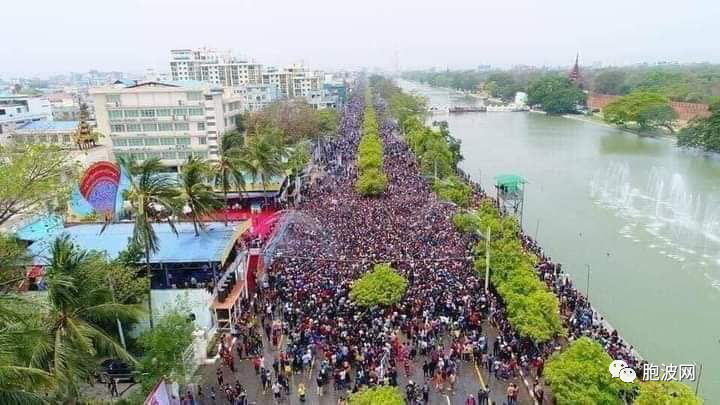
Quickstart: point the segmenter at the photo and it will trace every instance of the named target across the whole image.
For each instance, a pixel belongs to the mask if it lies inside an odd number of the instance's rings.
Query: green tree
[[[496,72],[498,73],[491,74],[484,83],[484,90],[489,93],[493,97],[500,98],[506,101],[514,99],[515,93],[522,90],[522,86],[517,82],[512,74],[504,72]]]
[[[404,277],[393,270],[389,264],[378,264],[373,267],[373,270],[366,273],[359,279],[353,282],[350,293],[351,299],[361,306],[366,307],[371,307],[377,305],[382,305],[386,306],[395,304],[401,300],[407,288],[408,282]]]
[[[131,244],[142,247],[144,254],[147,274],[151,274],[152,270],[150,266],[150,254],[159,251],[159,242],[153,226],[154,222],[165,220],[176,234],[177,232],[172,219],[178,212],[178,198],[177,182],[170,177],[162,173],[163,167],[159,159],[148,159],[139,164],[133,161],[120,161],[129,173],[130,183],[126,198],[129,202],[133,212],[134,220],[132,239]],[[150,289],[147,290],[150,328],[154,326],[152,310],[152,301]]]
[[[96,356],[101,355],[114,355],[130,361],[135,361],[100,325],[112,323],[117,317],[128,318],[138,318],[141,312],[138,306],[114,303],[111,290],[106,284],[95,285],[82,278],[82,267],[94,264],[87,253],[74,246],[68,235],[63,235],[54,241],[50,250],[50,261],[46,267],[47,291],[47,303],[43,305],[42,322],[45,326],[45,341],[34,349],[30,365],[50,371],[58,383],[56,395],[60,401],[71,401],[79,396],[80,384],[94,377],[96,369]]]
[[[19,296],[8,294],[0,294],[0,403],[11,405],[40,404],[50,403],[45,395],[56,388],[55,380],[49,372],[31,364],[31,355],[36,348],[45,343],[45,334],[37,313],[35,302],[30,302]]]
[[[66,152],[54,147],[39,145],[27,145],[14,147],[0,147],[0,226],[16,214],[30,214],[55,209],[64,210],[69,199],[72,185],[78,171],[78,167]]]
[[[703,400],[695,395],[687,385],[674,381],[646,381],[639,384],[639,394],[632,404],[639,405],[702,405]]]
[[[179,199],[182,204],[190,210],[187,215],[192,221],[195,232],[195,236],[199,236],[199,229],[204,227],[202,218],[211,214],[222,207],[222,202],[220,198],[214,191],[211,185],[211,170],[209,164],[205,161],[190,156],[181,169],[179,185],[180,186]]]
[[[211,170],[214,174],[215,186],[218,186],[222,191],[224,203],[224,221],[226,226],[228,222],[228,195],[230,191],[234,189],[242,193],[246,188],[245,177],[241,169],[243,165],[239,158],[244,142],[244,137],[238,131],[232,131],[225,134],[221,139],[217,161],[212,165]]]
[[[677,114],[671,105],[669,98],[658,93],[646,92],[634,92],[614,101],[606,106],[603,110],[603,118],[606,122],[618,125],[626,126],[633,123],[639,126],[641,130],[648,130],[660,127],[664,127],[673,132],[672,123],[677,118]]]
[[[548,75],[530,83],[528,90],[528,105],[541,105],[544,111],[551,114],[563,114],[576,112],[577,105],[585,103],[585,93],[566,77],[560,76]]]
[[[626,75],[625,71],[621,70],[605,70],[594,77],[592,85],[593,91],[597,93],[617,95],[623,94]]]
[[[7,289],[12,291],[19,283],[25,279],[25,274],[27,267],[31,262],[31,260],[24,245],[14,237],[8,235],[0,234],[0,292]]]
[[[621,391],[632,388],[632,385],[622,382],[617,378],[613,378],[608,371],[610,363],[613,361],[600,344],[586,337],[583,337],[573,342],[561,352],[553,355],[548,362],[545,368],[545,377],[551,388],[558,405],[571,404],[575,405],[614,404],[622,404]]]
[[[251,176],[255,184],[259,178],[262,185],[263,192],[267,194],[267,188],[268,180],[274,176],[279,176],[283,174],[284,170],[283,158],[287,152],[278,140],[281,137],[271,132],[264,132],[247,138],[245,147],[240,151],[239,158],[243,163],[244,168],[246,168]]]
[[[327,108],[327,109],[318,110],[315,112],[318,122],[318,126],[319,134],[326,135],[331,134],[335,132],[339,123],[339,115],[336,109]]]
[[[404,405],[405,401],[402,392],[397,387],[383,386],[377,386],[370,388],[365,388],[352,394],[349,399],[349,405]]]
[[[450,176],[442,180],[436,179],[433,184],[433,189],[441,200],[449,201],[454,203],[463,208],[468,207],[472,201],[473,195],[471,187],[468,185],[457,176]]]
[[[139,342],[143,349],[144,355],[140,363],[140,381],[145,392],[149,392],[156,383],[162,378],[167,378],[172,382],[184,383],[187,375],[183,354],[192,342],[192,334],[195,327],[188,317],[176,309],[166,313],[158,322],[155,328],[147,331],[140,337]]]
[[[706,151],[716,152],[720,152],[720,110],[715,110],[710,117],[704,118],[699,117],[694,119],[689,122],[687,127],[683,128],[679,133],[677,143],[681,147],[693,147],[702,149]]]

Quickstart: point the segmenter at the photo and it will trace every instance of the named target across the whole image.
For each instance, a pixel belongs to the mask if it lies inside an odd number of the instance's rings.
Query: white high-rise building
[[[146,82],[129,85],[118,85],[90,89],[90,95],[94,97],[98,130],[105,135],[104,144],[109,138],[115,158],[124,157],[140,161],[150,158],[158,158],[167,166],[178,167],[191,155],[203,158],[217,159],[220,140],[224,133],[235,128],[237,116],[244,112],[243,97],[207,83],[194,81],[177,82]]]
[[[206,48],[201,48],[196,50],[186,49],[171,50],[170,63],[170,73],[172,80],[177,81],[195,80],[226,87],[230,87],[261,83],[262,65],[238,58],[229,51],[222,51]]]

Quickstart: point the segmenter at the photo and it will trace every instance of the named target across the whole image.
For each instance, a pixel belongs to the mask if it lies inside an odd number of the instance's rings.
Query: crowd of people
[[[502,301],[492,290],[485,294],[482,280],[476,274],[469,248],[474,241],[452,228],[455,206],[438,200],[418,167],[417,160],[400,136],[398,125],[387,119],[379,123],[385,150],[384,169],[389,181],[386,191],[378,198],[362,198],[354,188],[356,151],[361,137],[364,97],[359,91],[349,101],[338,129],[338,136],[316,148],[313,159],[325,173],[307,187],[303,201],[294,207],[306,219],[289,224],[282,244],[276,250],[264,285],[253,305],[261,328],[277,353],[268,359],[262,353],[262,342],[251,328],[240,333],[240,357],[251,357],[264,392],[272,393],[277,400],[290,393],[292,375],[305,374],[316,383],[316,395],[323,396],[329,389],[344,392],[377,385],[399,386],[398,376],[405,375],[404,393],[409,404],[427,403],[434,394],[454,395],[461,363],[473,361],[493,378],[507,381],[507,403],[517,403],[519,391],[515,378],[522,375],[535,380],[530,393],[542,404],[546,397],[541,382],[545,359],[557,347],[554,343],[538,346],[516,334],[507,319]],[[525,248],[540,257],[536,272],[559,297],[562,312],[568,319],[570,337],[590,336],[603,343],[613,358],[625,360],[633,368],[643,367],[615,331],[609,331],[564,273],[531,238],[521,235]],[[378,263],[388,263],[408,280],[408,288],[402,300],[389,308],[360,308],[349,298],[351,283]],[[466,403],[485,404],[492,395],[482,387]],[[219,381],[231,403],[239,397],[238,389]],[[482,325],[489,323],[498,336],[490,342]],[[422,368],[424,382],[412,382],[414,371]],[[473,184],[476,199],[487,198],[477,184]],[[374,100],[380,118],[384,106],[382,100]],[[304,402],[306,387],[297,386],[299,396]],[[282,348],[279,336],[284,336],[286,344]]]

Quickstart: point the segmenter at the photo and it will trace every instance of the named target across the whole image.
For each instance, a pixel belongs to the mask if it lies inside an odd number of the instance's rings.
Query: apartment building
[[[212,159],[218,158],[218,147],[220,139],[225,132],[234,129],[237,116],[243,112],[243,97],[226,91],[222,88],[198,81],[173,81],[169,82],[145,82],[128,85],[118,84],[113,86],[90,89],[90,95],[94,98],[97,124],[100,132],[107,135],[104,139],[105,143],[110,142],[114,158],[124,157],[140,161],[150,158],[158,158],[167,166],[177,168],[190,156]]]
[[[240,86],[248,84],[261,84],[262,65],[238,58],[229,51],[222,51],[206,48],[196,50],[186,49],[171,50],[170,63],[170,78],[175,81],[190,80],[202,81],[215,85],[227,87]]]
[[[245,111],[251,111],[249,112],[259,111],[266,107],[270,104],[280,99],[281,95],[278,87],[268,84],[249,84],[244,86],[232,88],[228,90],[233,94],[243,97],[244,107]]]
[[[0,95],[0,134],[6,134],[14,132],[16,128],[28,123],[39,121],[51,121],[53,118],[50,101],[44,96],[15,94]]]

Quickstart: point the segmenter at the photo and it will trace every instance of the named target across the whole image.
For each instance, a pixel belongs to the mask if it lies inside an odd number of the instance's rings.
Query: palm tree
[[[177,212],[178,204],[177,200],[178,194],[176,181],[171,177],[162,173],[163,166],[158,158],[146,160],[139,164],[133,161],[120,160],[121,165],[127,168],[130,182],[127,198],[132,208],[134,215],[134,226],[131,242],[143,248],[144,252],[147,274],[151,276],[150,259],[150,254],[158,251],[159,247],[157,236],[152,224],[162,217],[169,225],[172,231],[177,235],[173,219]],[[153,325],[152,300],[149,288],[148,293],[149,321],[151,329]]]
[[[81,275],[83,266],[92,265],[86,252],[77,248],[66,234],[54,241],[50,250],[51,258],[46,270],[46,276],[48,288],[47,301],[43,306],[44,343],[35,345],[30,357],[32,366],[50,371],[57,384],[60,402],[67,403],[79,397],[79,384],[93,378],[96,369],[95,360],[98,355],[113,355],[129,361],[135,361],[115,339],[106,333],[100,325],[114,322],[117,317],[138,318],[142,312],[136,305],[114,304],[110,287],[86,282]]]
[[[215,175],[215,185],[220,187],[223,193],[224,205],[224,220],[226,227],[228,223],[228,194],[233,187],[239,191],[244,191],[246,185],[244,175],[240,168],[244,166],[242,162],[238,159],[243,143],[243,137],[238,131],[231,131],[223,136],[220,144],[218,160],[212,165],[212,171]]]
[[[43,342],[44,332],[42,326],[38,327],[38,322],[29,322],[29,320],[37,318],[37,312],[29,312],[28,308],[33,308],[30,303],[18,296],[3,293],[0,297],[0,403],[13,405],[32,404],[41,404],[47,402],[42,394],[55,388],[54,380],[49,372],[30,365],[30,360],[26,354],[30,353],[38,344]]]
[[[246,144],[240,154],[240,158],[247,166],[248,170],[252,177],[255,183],[259,177],[263,188],[263,192],[267,193],[267,182],[270,177],[282,175],[284,169],[283,158],[287,156],[288,151],[273,133],[262,133],[253,136],[246,140]]]
[[[186,205],[189,209],[188,215],[192,221],[195,232],[195,236],[199,236],[199,228],[203,228],[202,217],[211,214],[221,207],[222,203],[220,199],[213,189],[209,182],[211,172],[210,167],[207,162],[190,156],[181,170],[180,179],[180,191],[179,200]]]

